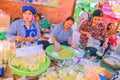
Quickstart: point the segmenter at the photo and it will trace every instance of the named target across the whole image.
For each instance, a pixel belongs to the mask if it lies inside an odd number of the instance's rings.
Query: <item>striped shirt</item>
[[[10,40],[15,40],[16,35],[17,36],[21,36],[25,37],[26,33],[25,28],[24,29],[25,24],[23,19],[18,19],[20,20],[17,20],[13,22],[12,23],[9,28],[7,32],[7,38]],[[33,43],[37,44],[36,43],[40,38],[40,29],[39,25],[36,21],[32,21],[30,26],[32,30],[33,29],[36,28],[37,30],[37,34],[34,38],[37,40],[32,43],[35,44]],[[20,42],[16,41],[15,43],[17,47],[18,45],[21,46],[22,44],[22,42]],[[34,28],[34,26],[35,26],[35,27]]]
[[[64,30],[64,25],[65,24],[61,23],[57,25],[56,25],[52,31],[51,33],[56,39],[59,43],[61,43],[65,41],[69,41],[67,40],[71,39],[73,32],[71,28],[66,32]]]

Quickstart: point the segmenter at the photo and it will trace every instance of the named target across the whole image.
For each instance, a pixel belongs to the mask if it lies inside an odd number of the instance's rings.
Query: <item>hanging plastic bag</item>
[[[5,13],[4,11],[0,9],[0,28],[3,27],[8,27],[10,24],[10,17],[7,13],[6,15],[6,11]]]

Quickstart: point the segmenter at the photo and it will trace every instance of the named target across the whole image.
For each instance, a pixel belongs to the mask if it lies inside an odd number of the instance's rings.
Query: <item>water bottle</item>
[[[4,75],[4,67],[2,66],[0,66],[0,77],[3,77]]]

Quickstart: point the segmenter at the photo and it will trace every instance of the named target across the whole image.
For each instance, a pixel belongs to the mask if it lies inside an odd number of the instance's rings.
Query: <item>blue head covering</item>
[[[30,6],[23,6],[22,9],[22,11],[26,11],[27,10],[31,11],[35,16],[36,14],[36,9],[34,7]]]

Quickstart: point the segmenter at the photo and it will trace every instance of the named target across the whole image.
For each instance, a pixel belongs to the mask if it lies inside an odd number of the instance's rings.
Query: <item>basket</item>
[[[47,56],[46,58],[46,62],[44,63],[40,63],[39,65],[39,69],[34,71],[30,71],[22,68],[13,66],[11,65],[11,61],[13,58],[13,57],[9,59],[9,65],[10,69],[14,72],[13,73],[19,76],[36,76],[45,72],[45,70],[46,72],[48,68],[50,65],[50,60]]]
[[[66,48],[67,49],[71,52],[72,52],[72,57],[67,57],[69,58],[58,56],[52,55],[53,51],[54,53],[55,47],[54,45],[51,45],[47,47],[46,50],[47,55],[51,58],[55,60],[60,61],[69,60],[75,57],[76,55],[75,51],[73,49],[63,45],[61,45],[62,48]]]
[[[120,70],[120,59],[116,58],[118,57],[110,56],[106,56],[102,58],[102,62],[107,65],[113,69],[118,70]]]

